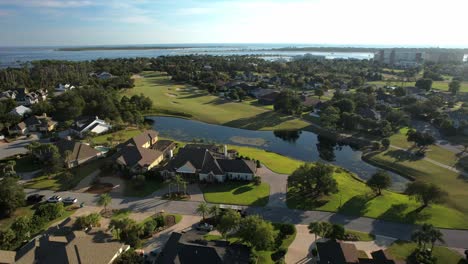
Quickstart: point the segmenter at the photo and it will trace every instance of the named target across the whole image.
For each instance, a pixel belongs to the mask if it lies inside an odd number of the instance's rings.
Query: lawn
[[[9,217],[3,218],[0,219],[0,230],[3,230],[8,228],[13,222],[17,217],[24,216],[31,216],[34,214],[34,210],[32,209],[32,205],[28,205],[30,206],[21,207],[17,208],[13,214]]]
[[[427,148],[426,153],[426,157],[449,166],[455,166],[459,161],[459,157],[457,157],[457,154],[442,147],[436,145],[432,145]],[[406,134],[409,128],[402,128],[399,132],[394,134],[390,138],[391,145],[406,149],[410,149],[414,148],[414,144],[412,142],[408,142]],[[468,164],[464,164],[465,166],[468,167]],[[462,163],[458,165],[463,166]],[[413,150],[416,151],[416,149]]]
[[[100,168],[105,161],[105,159],[98,159],[71,169],[72,174],[74,175],[73,180],[69,181],[63,178],[63,173],[59,173],[52,175],[44,175],[37,177],[30,181],[24,184],[24,188],[39,189],[47,189],[57,191],[61,191],[68,190],[76,186],[80,181],[93,172]]]
[[[417,245],[414,243],[405,242],[401,241],[397,241],[391,245],[387,250],[392,256],[398,260],[406,260],[416,248]],[[433,254],[437,259],[437,263],[445,264],[446,263],[455,263],[453,264],[462,263],[463,259],[461,255],[445,247],[435,246]]]
[[[141,133],[141,131],[135,128],[132,128],[128,129],[122,130],[107,134],[97,136],[92,138],[92,140],[93,144],[98,145],[104,145],[109,143],[107,139],[109,137],[113,135],[115,139],[119,139],[122,143],[123,142]]]
[[[161,188],[165,186],[165,183],[161,180],[146,180],[144,185],[141,187],[137,187],[132,184],[133,180],[129,180],[125,182],[124,192],[124,196],[135,197],[145,197],[152,194],[152,193]]]
[[[390,149],[384,152],[368,154],[366,158],[369,162],[379,167],[394,171],[402,175],[406,175],[415,179],[431,182],[436,184],[449,193],[447,204],[448,205],[465,213],[468,214],[468,203],[466,202],[468,198],[468,192],[466,191],[468,187],[468,181],[461,176],[459,174],[436,165],[423,159],[415,160],[407,155],[404,151],[400,150]]]
[[[372,234],[358,231],[352,230],[346,230],[346,234],[348,234],[353,235],[357,237],[359,241],[371,241],[375,240],[375,236]]]
[[[233,145],[229,145],[229,149],[234,149],[238,151],[240,155],[261,161],[262,165],[263,164],[271,170],[278,173],[286,174],[290,174],[301,165],[305,162],[303,161],[297,160],[271,152],[256,148],[240,146]]]
[[[370,188],[365,185],[365,183],[353,177],[347,172],[342,171],[340,172],[335,172],[334,176],[338,183],[339,192],[319,200],[302,196],[292,187],[288,187],[287,201],[288,207],[297,209],[308,210],[315,210],[337,212],[352,216],[364,216],[392,221],[408,223],[430,223],[438,227],[468,229],[468,223],[464,214],[454,209],[441,205],[433,205],[424,209],[419,214],[417,210],[421,204],[403,194],[388,191],[384,191],[382,196],[375,196]]]
[[[448,90],[449,81],[434,81],[432,87],[434,89],[445,91],[449,91]],[[368,84],[373,84],[379,86],[384,86],[388,84],[392,86],[399,86],[403,83],[399,81],[395,81],[387,83],[386,81],[371,81],[373,82],[368,82]],[[468,93],[468,82],[461,82],[460,92]],[[410,86],[414,86],[416,82],[407,82],[403,85]]]
[[[251,101],[241,102],[235,102],[214,96],[203,90],[199,90],[192,86],[171,81],[167,74],[158,72],[146,72],[142,74],[143,78],[135,79],[135,87],[124,92],[124,95],[129,96],[143,94],[149,97],[153,100],[153,104],[154,110],[146,114],[176,115],[193,118],[204,122],[242,128],[256,130],[295,129],[299,129],[309,126],[306,122],[291,116],[280,115],[264,107],[253,106]]]
[[[264,183],[258,186],[253,183],[237,182],[228,182],[221,184],[209,184],[200,186],[203,193],[206,201],[211,203],[228,204],[242,205],[259,206],[264,206],[268,203],[269,197],[270,187],[268,184]]]

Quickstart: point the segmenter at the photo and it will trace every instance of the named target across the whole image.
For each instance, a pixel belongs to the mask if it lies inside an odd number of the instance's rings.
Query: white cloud
[[[57,8],[71,8],[89,6],[93,5],[94,3],[93,1],[85,0],[0,0],[0,5],[12,5],[28,7],[34,7]]]

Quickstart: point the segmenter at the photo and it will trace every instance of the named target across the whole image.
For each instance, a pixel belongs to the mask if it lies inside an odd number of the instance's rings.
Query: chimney
[[[227,145],[224,145],[224,154],[225,158],[228,158]]]
[[[169,151],[169,158],[172,159],[173,157],[173,151],[171,148]]]

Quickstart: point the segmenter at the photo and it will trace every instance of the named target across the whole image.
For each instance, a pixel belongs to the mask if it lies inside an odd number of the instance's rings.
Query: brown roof
[[[152,163],[162,155],[164,154],[159,151],[136,146],[130,143],[123,147],[119,152],[116,159],[122,164],[131,167],[138,165],[141,167],[143,167]]]
[[[49,117],[45,114],[38,116],[34,115],[24,120],[24,121],[28,126],[35,125],[50,126],[57,123],[58,122],[53,121],[51,117]]]
[[[157,131],[153,130],[145,130],[140,134],[130,139],[127,143],[133,143],[137,146],[141,147],[142,146],[149,141],[154,138],[158,136],[159,133]]]
[[[319,242],[316,244],[318,253],[320,258],[320,263],[339,263],[348,264],[359,263],[357,247],[353,244],[338,242],[332,240],[324,242]]]
[[[60,154],[64,155],[66,151],[70,151],[71,152],[69,156],[64,159],[68,162],[73,162],[73,161],[85,159],[94,157],[99,155],[99,151],[83,143],[69,140],[62,140],[57,142],[54,144],[58,147]]]

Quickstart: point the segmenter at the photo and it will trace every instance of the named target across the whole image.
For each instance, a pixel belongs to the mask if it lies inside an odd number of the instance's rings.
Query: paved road
[[[250,214],[258,214],[270,221],[277,222],[288,222],[294,224],[307,224],[314,221],[328,221],[332,223],[341,224],[347,228],[363,232],[370,232],[376,235],[385,236],[401,239],[409,240],[411,233],[415,230],[416,226],[408,224],[397,223],[363,217],[354,217],[346,216],[336,213],[316,211],[306,211],[277,207],[248,207],[246,211]],[[192,201],[172,201],[162,200],[152,197],[140,198],[113,197],[111,207],[116,209],[127,208],[136,212],[144,212],[151,211],[156,213],[162,210],[169,212],[188,215],[196,215],[195,209],[200,202]],[[458,248],[468,248],[468,230],[451,230],[441,229],[447,246]],[[40,193],[49,196],[56,194],[64,196],[73,196],[79,199],[79,201],[89,205],[95,205],[98,199],[98,195],[86,193],[60,192],[56,192],[45,190],[26,189],[26,193]]]
[[[26,148],[31,142],[39,140],[38,139],[37,135],[32,134],[30,138],[18,140],[15,141],[10,143],[0,143],[0,160],[6,158],[16,155],[22,154],[26,154],[28,151]]]

